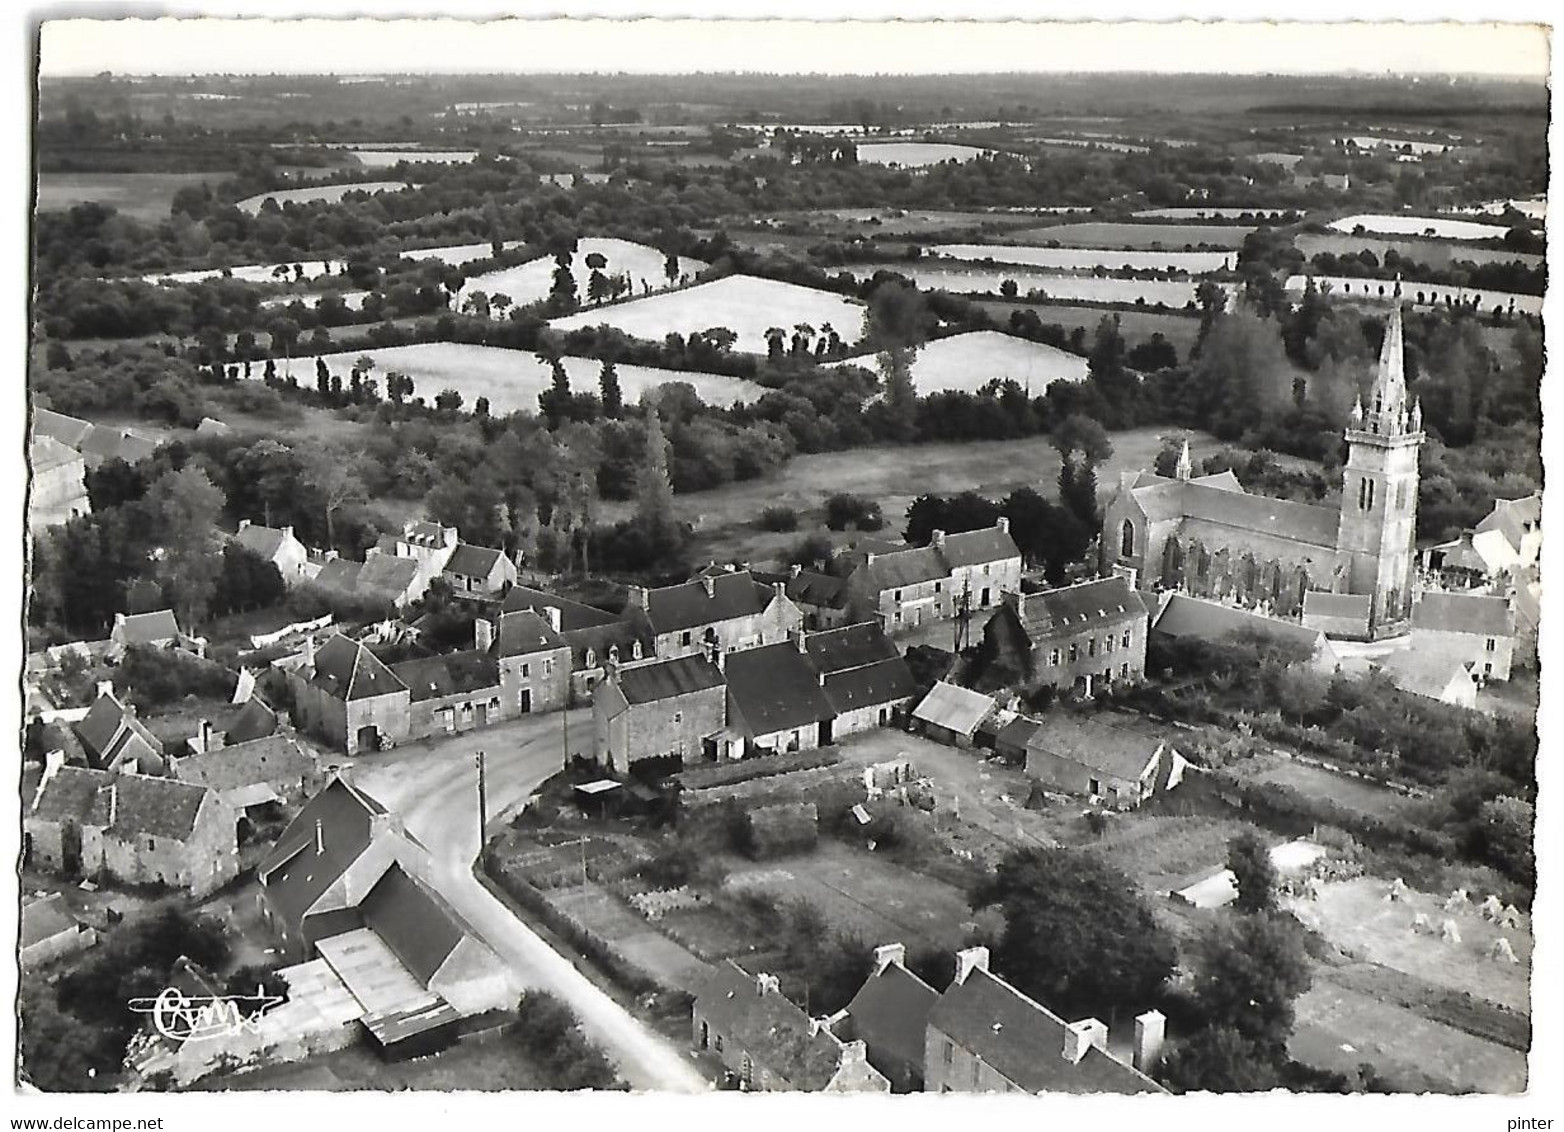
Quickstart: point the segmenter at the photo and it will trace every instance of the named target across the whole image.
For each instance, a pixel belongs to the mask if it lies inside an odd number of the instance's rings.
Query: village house
[[[28,529],[34,533],[52,527],[62,525],[72,519],[90,513],[91,506],[84,482],[85,464],[80,454],[49,436],[34,435],[29,452],[31,483],[27,507]]]
[[[913,729],[935,741],[966,748],[972,747],[978,729],[998,708],[992,697],[943,681],[938,681],[912,712]]]
[[[1242,635],[1296,648],[1303,653],[1311,667],[1324,674],[1335,673],[1341,662],[1341,657],[1323,632],[1292,621],[1285,621],[1258,613],[1192,597],[1182,593],[1163,593],[1161,608],[1152,619],[1152,634],[1175,640],[1198,640],[1216,644],[1233,635]]]
[[[1470,594],[1425,592],[1412,609],[1411,650],[1465,663],[1483,681],[1508,681],[1517,641],[1517,617],[1511,602],[1504,597]]]
[[[112,460],[120,460],[131,465],[147,459],[154,454],[158,446],[158,441],[126,428],[112,428],[94,424],[79,445],[79,450],[88,469],[95,469]]]
[[[420,599],[434,580],[442,576],[459,545],[458,529],[422,520],[413,520],[405,523],[401,535],[385,535],[367,553],[364,565],[368,568],[378,563],[388,579],[402,577],[401,572],[390,573],[387,562],[412,563],[413,571],[405,587],[406,604]],[[378,576],[371,579],[361,579],[360,585],[383,585]]]
[[[392,737],[397,741],[421,739],[479,729],[500,722],[506,716],[502,703],[502,687],[498,661],[486,650],[473,649],[404,661],[390,666],[391,674],[405,687],[408,700],[407,728],[404,734]]]
[[[558,629],[559,609],[546,606],[542,613],[530,609],[500,613],[495,628],[481,619],[476,623],[479,649],[489,647],[498,664],[504,715],[510,716],[563,709],[570,705],[572,652]]]
[[[508,591],[502,603],[502,614],[532,609],[543,615],[570,649],[571,699],[573,703],[589,695],[604,675],[610,663],[638,661],[653,654],[653,635],[644,615],[632,608],[616,614],[525,586],[516,585]]]
[[[116,613],[106,656],[111,663],[119,663],[129,648],[136,647],[164,649],[178,648],[199,657],[205,655],[206,639],[187,635],[180,628],[172,610],[163,610],[134,614]]]
[[[730,959],[715,970],[698,991],[692,1009],[692,1045],[696,1050],[714,1057],[737,1081],[742,1090],[780,1092],[889,1093],[891,1083],[869,1063],[864,1041],[838,1039],[822,1021],[812,1018],[781,995],[777,979],[766,974],[750,975]]]
[[[1476,710],[1477,704],[1478,678],[1469,662],[1436,652],[1430,653],[1411,648],[1393,653],[1375,665],[1399,690],[1449,705]]]
[[[514,562],[500,550],[459,543],[444,565],[443,576],[457,595],[465,597],[498,598],[517,581],[517,570]]]
[[[73,450],[79,451],[81,444],[94,427],[90,422],[41,407],[33,407],[33,433],[37,436],[50,438]]]
[[[239,869],[235,814],[215,793],[205,787],[168,778],[48,764],[24,821],[24,860],[41,869],[72,877],[179,888],[199,898],[223,886],[235,877]]]
[[[982,651],[997,679],[1029,688],[1048,686],[1085,697],[1123,682],[1138,682],[1144,675],[1148,614],[1143,601],[1123,577],[1090,580],[1038,593],[1004,592],[1001,605],[984,625]]]
[[[393,608],[399,611],[404,610],[421,597],[428,583],[420,578],[418,561],[386,553],[376,553],[372,551],[362,564],[330,556],[313,579],[317,586],[352,598]]]
[[[196,784],[215,791],[225,804],[240,814],[255,807],[275,802],[297,802],[319,786],[321,771],[318,757],[292,734],[280,733],[217,747],[207,751],[171,760],[170,773],[177,780]]]
[[[783,585],[786,596],[800,609],[804,616],[804,627],[811,630],[830,629],[851,621],[846,580],[831,574],[805,569],[796,563],[785,572],[752,571],[752,577],[761,585]]]
[[[727,687],[727,729],[743,741],[730,747],[726,757],[793,752],[814,749],[833,742],[832,724],[836,714],[822,686],[822,676],[811,663],[804,635],[798,630],[792,640],[745,650],[719,659]]]
[[[1134,1064],[1126,1064],[1108,1051],[1107,1027],[1093,1017],[1069,1023],[989,971],[988,948],[976,947],[957,952],[955,979],[929,1010],[924,1058],[926,1092],[997,1092],[1097,1094],[1166,1093],[1149,1075],[1160,1052],[1165,1020],[1153,1010],[1137,1018]]]
[[[924,1063],[927,1027],[930,1013],[940,993],[905,966],[906,950],[902,943],[876,946],[870,976],[845,1009],[829,1019],[832,1033],[840,1039],[864,1041],[868,1063],[888,1080],[894,1093],[920,1092],[924,1087]]]
[[[239,528],[233,539],[237,545],[276,567],[286,585],[293,586],[306,578],[306,564],[308,560],[308,550],[296,536],[291,525],[278,528],[253,523],[247,519],[239,521]]]
[[[60,893],[53,893],[46,896],[25,898],[21,908],[19,962],[24,971],[32,970],[58,959],[92,948],[99,940],[95,929],[77,919]]]
[[[200,719],[196,733],[185,740],[185,751],[179,753],[200,754],[266,737],[287,729],[287,721],[258,696],[252,694],[240,704],[212,719]]]
[[[896,633],[931,622],[952,619],[960,610],[979,611],[995,606],[1005,590],[1020,590],[1022,557],[1009,532],[1008,519],[1001,517],[994,527],[955,534],[935,531],[927,547],[883,548],[883,544],[870,542],[854,556],[859,560],[847,576],[848,608],[854,620],[878,619],[887,632]]]
[[[917,689],[916,682],[902,655],[877,622],[866,622],[805,634],[804,645],[834,717],[830,731],[835,740],[866,730],[889,725],[910,708]]]
[[[1115,712],[1084,715],[1054,711],[1041,721],[1025,742],[1025,773],[1046,789],[1085,796],[1113,809],[1133,809],[1154,795],[1173,789],[1181,782],[1188,765],[1183,756],[1137,717]]]
[[[1490,513],[1475,526],[1471,537],[1472,543],[1487,563],[1490,574],[1496,575],[1501,573],[1520,574],[1537,569],[1540,562],[1542,535],[1542,497],[1540,490],[1520,498],[1508,500],[1496,500]]]
[[[122,702],[116,695],[111,682],[103,681],[98,684],[96,698],[84,717],[75,726],[75,735],[90,765],[96,769],[115,771],[134,771],[146,774],[163,774],[166,767],[164,745],[139,721],[134,706]]]
[[[706,741],[719,735],[725,727],[727,694],[724,674],[708,656],[688,655],[612,667],[593,696],[594,759],[611,772],[629,771],[636,763],[651,759],[690,761],[716,757],[715,746],[708,750]]]
[[[286,674],[298,726],[338,749],[350,754],[379,751],[406,737],[411,729],[409,688],[364,645],[338,633],[317,651],[312,637],[307,639],[304,661]]]
[[[727,571],[715,568],[688,582],[654,589],[630,586],[628,609],[644,616],[651,629],[655,654],[666,659],[703,653],[709,644],[717,644],[724,654],[786,640],[791,632],[803,625],[803,613],[788,599],[780,582],[770,587],[757,584],[747,570]]]
[[[1323,591],[1310,591],[1303,596],[1301,623],[1304,628],[1325,634],[1328,638],[1363,641],[1370,639],[1371,598],[1367,595],[1340,594]]]

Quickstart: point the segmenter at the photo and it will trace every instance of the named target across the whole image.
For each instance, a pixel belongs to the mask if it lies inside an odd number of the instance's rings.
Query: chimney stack
[[[96,693],[98,697],[108,696],[112,697],[114,694],[114,689],[112,680],[99,680],[96,685]]]
[[[1010,531],[1010,519],[1006,516],[999,516],[996,521],[996,526],[1002,532],[1008,534]]]
[[[646,586],[630,585],[628,589],[627,607],[637,608],[644,611],[647,607],[648,601],[648,592]]]
[[[117,612],[114,616],[114,624],[115,628],[123,628],[126,622],[126,615],[122,612]]]
[[[1063,1057],[1072,1064],[1078,1065],[1093,1045],[1106,1052],[1107,1046],[1107,1027],[1094,1017],[1067,1024],[1065,1032],[1062,1053]]]
[[[956,951],[956,962],[955,983],[959,985],[964,983],[969,975],[976,970],[989,971],[989,949],[983,945]]]
[[[936,548],[943,548],[945,544],[946,534],[943,530],[936,529],[932,533],[931,544]]]
[[[797,578],[801,575],[802,565],[794,563],[789,568],[789,573],[791,578]]]
[[[801,627],[789,631],[796,648],[799,653],[807,655],[807,638],[804,631]]]
[[[545,606],[542,611],[543,616],[555,633],[561,632],[561,609],[556,606]]]
[[[1134,1040],[1132,1062],[1134,1068],[1150,1076],[1160,1064],[1166,1024],[1165,1016],[1157,1010],[1150,1010],[1135,1018]]]
[[[200,751],[205,754],[212,750],[212,725],[210,720],[202,718],[199,723]]]
[[[315,654],[316,648],[313,634],[308,634],[305,639],[305,664],[311,668],[314,667],[316,659]]]
[[[774,593],[777,599],[785,599],[786,595],[786,588],[785,583],[777,582],[773,584]]]
[[[112,828],[116,825],[118,802],[118,793],[117,782],[111,782],[109,786],[109,813],[108,828]]]
[[[901,965],[905,964],[906,950],[905,945],[900,942],[875,947],[873,954],[874,958],[873,971],[875,975],[881,974],[892,964]]]
[[[239,521],[238,530],[242,531],[251,526],[251,520],[246,518]]]
[[[768,994],[774,994],[779,993],[779,981],[776,976],[762,973],[756,976],[756,988],[758,996],[763,997]]]
[[[708,599],[714,599],[715,578],[709,574],[704,574],[700,579],[703,588]]]
[[[486,652],[490,650],[494,643],[494,637],[495,625],[482,617],[474,619],[474,646],[477,651]]]
[[[370,822],[370,833],[371,839],[386,833],[402,834],[405,828],[400,814],[394,811],[387,811],[371,815]]]
[[[316,855],[320,856],[324,854],[323,824],[321,819],[317,818],[315,824],[315,837]]]
[[[294,528],[291,524],[282,528],[284,539],[294,539]]]

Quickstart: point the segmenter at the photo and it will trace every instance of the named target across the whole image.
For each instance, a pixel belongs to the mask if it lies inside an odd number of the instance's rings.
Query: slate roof
[[[1052,712],[1042,721],[1025,744],[1029,755],[1034,751],[1060,757],[1125,781],[1137,781],[1162,744],[1160,737],[1128,724],[1132,717],[1109,718]]]
[[[464,933],[440,899],[394,863],[364,897],[359,906],[365,925],[373,930],[415,977],[426,986],[462,940]]]
[[[1412,626],[1414,630],[1460,633],[1491,637],[1507,637],[1515,634],[1515,616],[1507,599],[1497,596],[1450,593],[1425,592],[1412,608]]]
[[[495,633],[494,652],[498,658],[512,658],[565,647],[565,641],[539,613],[529,610],[521,610],[513,612],[501,612]]]
[[[1024,748],[1034,733],[1042,726],[1039,721],[1023,716],[1016,716],[1002,727],[996,734],[996,745],[1002,744],[1008,747]]]
[[[1011,608],[1025,635],[1035,643],[1060,635],[1073,635],[1088,629],[1147,617],[1147,609],[1141,598],[1121,576],[1086,581],[1040,593],[1004,595],[1005,606]]]
[[[459,542],[443,570],[447,573],[474,579],[487,579],[496,565],[503,557],[503,551]]]
[[[1371,613],[1372,599],[1370,595],[1339,594],[1330,592],[1310,590],[1305,592],[1302,607],[1304,617],[1315,616],[1349,618],[1366,623]]]
[[[257,869],[268,902],[292,929],[297,929],[320,896],[356,861],[371,841],[371,817],[387,812],[378,801],[336,776],[294,818]],[[318,843],[316,831],[319,821],[321,833]]]
[[[34,475],[41,475],[56,468],[62,467],[82,461],[80,455],[67,445],[47,435],[34,435],[30,445],[30,463]]]
[[[78,930],[80,924],[59,892],[44,897],[27,900],[22,905],[21,916],[20,947],[26,948],[66,933],[72,933]]]
[[[935,547],[928,546],[876,555],[859,568],[870,591],[877,593],[946,578],[950,572]]]
[[[242,742],[174,761],[172,771],[177,779],[202,785],[219,792],[230,791],[261,783],[296,779],[304,782],[315,770],[317,760],[290,735],[278,734]]]
[[[245,549],[269,561],[274,559],[284,542],[286,534],[282,529],[252,523],[237,532],[233,541]]]
[[[917,692],[917,682],[902,656],[892,658],[825,676],[823,687],[827,700],[835,713],[841,713],[860,708],[897,702],[911,698]]]
[[[966,532],[947,534],[939,552],[950,568],[962,568],[1020,557],[1020,551],[1008,531],[995,526]]]
[[[309,681],[336,699],[348,702],[408,690],[398,677],[365,646],[338,633],[317,651],[313,670],[308,676]]]
[[[363,567],[361,563],[338,558],[325,562],[313,581],[321,587],[351,593],[356,591],[359,577]]]
[[[138,774],[124,774],[67,766],[58,769],[45,783],[33,809],[33,815],[49,820],[73,820],[81,824],[101,827],[117,835],[150,835],[185,841],[191,834],[202,803],[211,795],[206,787],[172,779]],[[111,805],[111,791],[117,794]]]
[[[122,758],[135,758],[148,754],[160,761],[164,751],[160,741],[112,695],[104,694],[94,701],[87,714],[76,726],[76,734],[89,758],[105,767]]]
[[[820,671],[829,674],[898,657],[900,653],[878,622],[870,621],[806,634],[805,642],[809,657]]]
[[[753,571],[752,576],[759,585],[783,584],[786,595],[797,604],[825,608],[840,608],[846,604],[847,591],[845,579],[815,571],[801,570],[795,575],[791,572],[771,572]]]
[[[824,1028],[812,1036],[809,1016],[776,991],[759,994],[756,980],[729,958],[702,986],[696,996],[696,1010],[730,1043],[749,1053],[753,1060],[800,1091],[819,1091],[828,1085],[839,1067],[840,1045]]]
[[[428,658],[411,660],[392,665],[390,671],[409,691],[413,702],[497,688],[500,682],[498,661],[486,651],[466,650]]]
[[[560,610],[561,633],[571,633],[581,629],[612,625],[624,620],[621,616],[578,602],[529,587],[518,585],[508,591],[501,605],[502,612],[514,612],[530,609],[542,610],[551,607]]]
[[[417,520],[406,525],[403,532],[403,540],[412,545],[427,547],[438,547],[444,545],[445,531],[441,524],[423,520]]]
[[[252,697],[226,718],[223,729],[228,745],[240,744],[272,735],[277,731],[279,721],[276,713],[263,701],[257,697]]]
[[[116,639],[128,645],[155,644],[175,639],[181,635],[174,612],[166,610],[127,615],[122,625],[116,625],[114,632]]]
[[[1426,650],[1411,648],[1393,653],[1378,665],[1397,687],[1403,691],[1436,700],[1443,700],[1452,685],[1462,681],[1470,684],[1473,678],[1465,664],[1459,660]]]
[[[356,590],[382,596],[392,600],[404,598],[418,575],[418,564],[416,560],[385,554],[376,554],[368,556],[356,580]]]
[[[1294,642],[1315,649],[1328,644],[1320,631],[1294,623],[1192,597],[1179,593],[1170,594],[1153,627],[1158,632],[1175,638],[1186,637],[1215,641],[1230,634],[1247,631],[1264,635],[1280,641]]]
[[[962,983],[952,983],[930,1010],[928,1023],[1028,1093],[1060,1092],[1075,1094],[1106,1093],[1130,1094],[1166,1092],[1153,1080],[1094,1046],[1074,1065],[1063,1056],[1067,1022],[988,971],[973,970]]]
[[[49,437],[73,449],[78,449],[82,442],[94,427],[90,422],[40,407],[33,410],[33,430],[35,435]]]
[[[854,1036],[866,1043],[872,1061],[881,1053],[922,1068],[924,1063],[927,1024],[930,1012],[940,996],[938,992],[900,963],[890,963],[879,975],[871,975],[846,1008],[852,1022]]]
[[[705,656],[694,655],[621,667],[615,679],[620,690],[630,704],[650,703],[725,685],[724,673]]]
[[[970,736],[982,721],[995,708],[995,702],[991,697],[939,680],[913,712],[914,719]]]
[[[1491,512],[1477,524],[1475,531],[1480,533],[1492,530],[1500,530],[1512,547],[1518,550],[1527,531],[1527,525],[1538,526],[1541,521],[1541,493],[1537,492],[1527,496],[1511,500],[1496,500]]]
[[[151,456],[157,448],[157,442],[125,429],[115,429],[94,425],[78,444],[78,449],[83,455],[106,461],[119,458],[127,463],[135,463]]]
[[[1131,495],[1150,520],[1180,518],[1194,519],[1243,530],[1252,530],[1318,547],[1335,549],[1340,517],[1339,509],[1246,493],[1232,477],[1213,476],[1183,481],[1142,473],[1131,482]]]
[[[682,630],[762,613],[769,599],[762,596],[748,570],[711,576],[712,594],[708,596],[704,581],[698,580],[647,591],[645,613],[653,628],[658,634]]]
[[[729,701],[741,717],[750,737],[803,727],[834,718],[836,713],[821,684],[819,676],[808,657],[790,641],[733,652],[726,657],[725,668]]]

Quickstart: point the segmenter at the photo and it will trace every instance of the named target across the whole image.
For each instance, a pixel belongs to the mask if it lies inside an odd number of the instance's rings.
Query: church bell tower
[[[1355,403],[1345,437],[1348,446],[1337,539],[1347,593],[1372,595],[1370,626],[1375,635],[1394,633],[1410,616],[1419,471],[1419,450],[1424,438],[1420,405],[1409,402],[1405,379],[1400,285],[1398,280],[1369,404]]]

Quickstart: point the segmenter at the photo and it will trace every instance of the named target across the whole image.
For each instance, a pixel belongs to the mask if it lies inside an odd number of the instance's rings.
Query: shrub
[[[620,1089],[625,1087],[602,1049],[584,1034],[575,1015],[563,1001],[545,991],[529,990],[520,999],[511,1029],[522,1049],[548,1079],[548,1087],[555,1090]]]
[[[826,500],[826,520],[828,528],[838,531],[846,530],[850,526],[862,531],[876,531],[883,528],[884,520],[879,503],[853,494],[844,492],[834,494]]]
[[[796,510],[786,506],[773,506],[763,509],[757,521],[757,526],[763,530],[778,532],[790,532],[797,529],[799,520]]]

